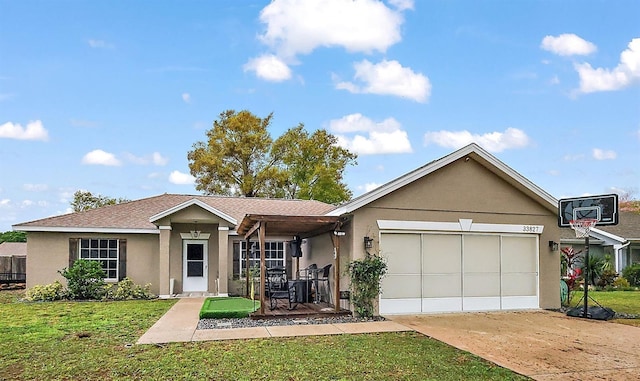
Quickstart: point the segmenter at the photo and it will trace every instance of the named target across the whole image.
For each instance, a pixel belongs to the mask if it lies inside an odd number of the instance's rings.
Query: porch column
[[[170,244],[171,226],[159,226],[160,233],[159,242],[159,296],[170,296]]]
[[[229,255],[228,250],[228,241],[229,227],[219,226],[218,231],[218,295],[224,297],[228,296],[228,259]]]

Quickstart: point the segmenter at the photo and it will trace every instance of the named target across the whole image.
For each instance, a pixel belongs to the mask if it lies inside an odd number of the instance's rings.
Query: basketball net
[[[598,220],[596,219],[582,219],[578,220],[570,220],[569,223],[571,227],[575,232],[577,238],[584,238],[589,236],[590,229],[597,224]]]

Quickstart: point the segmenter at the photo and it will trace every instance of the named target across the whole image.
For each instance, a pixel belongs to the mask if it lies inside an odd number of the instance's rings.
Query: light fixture
[[[364,245],[365,249],[371,249],[373,246],[373,238],[371,238],[367,236],[365,236],[364,239]]]
[[[555,251],[557,251],[559,247],[559,244],[556,242],[552,240],[548,241],[550,250]]]
[[[198,230],[198,226],[197,221],[194,221],[195,225],[195,229],[190,231],[191,235],[192,238],[195,239],[199,238],[201,232],[202,231]]]

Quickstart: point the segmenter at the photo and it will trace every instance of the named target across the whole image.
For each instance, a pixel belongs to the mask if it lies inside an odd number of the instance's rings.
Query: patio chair
[[[288,309],[291,310],[297,306],[296,290],[293,284],[290,283],[287,278],[285,268],[271,268],[267,269],[266,278],[267,285],[266,290],[270,305],[270,309],[273,310],[278,307],[278,300],[286,300],[288,303]]]
[[[330,305],[332,302],[332,298],[330,286],[330,269],[332,266],[332,264],[328,264],[322,268],[322,271],[321,276],[317,280],[318,283],[322,283],[326,284],[325,289],[326,293],[325,293],[327,296],[326,300]]]

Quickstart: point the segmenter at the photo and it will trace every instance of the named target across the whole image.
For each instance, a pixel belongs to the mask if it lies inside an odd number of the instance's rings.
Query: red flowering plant
[[[575,290],[579,288],[580,281],[582,278],[582,269],[577,266],[582,257],[582,250],[575,251],[570,245],[561,249],[562,274],[563,274],[562,278],[568,286],[568,291],[566,303],[570,304]]]

